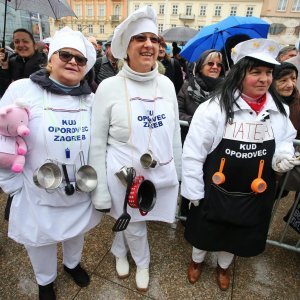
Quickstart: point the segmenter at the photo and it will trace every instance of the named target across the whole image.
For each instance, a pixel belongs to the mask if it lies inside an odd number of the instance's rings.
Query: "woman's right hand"
[[[4,51],[6,50],[4,48],[0,48],[0,67],[3,69],[8,69],[8,53]]]

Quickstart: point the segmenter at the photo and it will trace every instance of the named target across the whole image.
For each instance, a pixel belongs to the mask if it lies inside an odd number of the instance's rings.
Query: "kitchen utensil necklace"
[[[146,150],[141,156],[140,159],[141,166],[146,169],[151,168],[149,167],[153,168],[156,166],[157,162],[153,157],[152,151],[151,151],[150,147],[151,143],[152,131],[152,120],[150,115],[148,120],[149,122],[148,140]],[[129,143],[132,147],[131,146],[132,156],[131,154],[132,160],[132,166],[133,164],[133,153],[132,132],[132,118],[130,105],[130,101],[127,83],[126,82],[126,77],[124,77],[126,103],[128,115],[129,137]],[[155,83],[154,92],[155,90],[154,97],[153,113],[153,117],[155,113],[156,99],[157,97],[158,83],[156,79]]]
[[[58,127],[56,122],[54,118],[53,112],[63,112],[78,113],[79,111],[79,133],[83,133],[82,132],[83,115],[82,112],[87,110],[83,108],[83,101],[81,96],[79,99],[79,109],[68,110],[62,109],[56,109],[50,106],[50,102],[48,98],[48,95],[46,91],[44,91],[43,104],[43,128],[44,140],[46,149],[47,157],[49,158],[48,144],[47,142],[46,133],[47,135],[46,129],[47,131],[45,124],[45,112],[50,112],[47,114],[55,127]],[[72,147],[71,147],[75,140],[76,139],[72,139],[67,145],[62,134],[60,130],[58,130],[58,134],[60,137],[64,145],[65,157],[67,159],[71,159],[71,151]],[[80,154],[82,151],[82,136],[80,139]]]

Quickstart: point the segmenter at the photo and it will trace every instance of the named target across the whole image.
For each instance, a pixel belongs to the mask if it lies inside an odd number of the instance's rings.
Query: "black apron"
[[[239,256],[247,257],[254,256],[264,251],[265,247],[272,208],[274,203],[275,183],[275,175],[271,165],[272,159],[275,149],[274,135],[268,117],[260,122],[233,122],[233,124],[227,124],[223,138],[215,150],[209,154],[203,167],[205,190],[205,197],[196,208],[193,204],[188,214],[184,237],[196,248],[208,251],[226,251]],[[258,175],[260,160],[264,160],[264,165],[262,177],[267,184],[267,189],[262,193],[254,193],[251,189],[251,183]],[[221,158],[225,158],[225,163],[223,171],[225,182],[216,186],[212,181],[213,174],[219,170]]]

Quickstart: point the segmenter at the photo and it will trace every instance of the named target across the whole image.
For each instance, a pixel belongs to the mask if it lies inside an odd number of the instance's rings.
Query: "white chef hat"
[[[55,33],[49,47],[48,59],[49,61],[54,52],[59,50],[63,48],[71,48],[75,49],[79,51],[88,59],[84,75],[93,67],[96,60],[96,52],[94,47],[91,42],[87,40],[82,33],[78,31],[74,31],[69,27],[66,26],[60,30],[55,32]]]
[[[251,57],[272,64],[278,65],[280,64],[276,59],[277,55],[281,48],[280,44],[272,40],[260,38],[256,39],[252,39],[239,43],[235,47],[231,49],[231,57],[235,65],[239,60],[245,57]]]
[[[156,22],[156,13],[154,9],[150,6],[145,6],[135,11],[130,15],[120,24],[116,28],[112,39],[111,50],[112,53],[115,58],[122,59],[126,58],[127,54],[127,50],[131,37],[138,34],[145,32],[149,32],[158,35],[158,30]]]

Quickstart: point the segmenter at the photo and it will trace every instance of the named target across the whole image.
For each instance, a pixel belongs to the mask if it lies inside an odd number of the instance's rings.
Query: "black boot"
[[[90,281],[90,278],[86,271],[78,264],[74,269],[70,269],[64,265],[64,269],[72,278],[77,285],[81,287],[85,287],[89,285]]]
[[[53,282],[49,284],[44,286],[38,285],[39,289],[39,300],[56,300],[56,297],[53,286]]]

